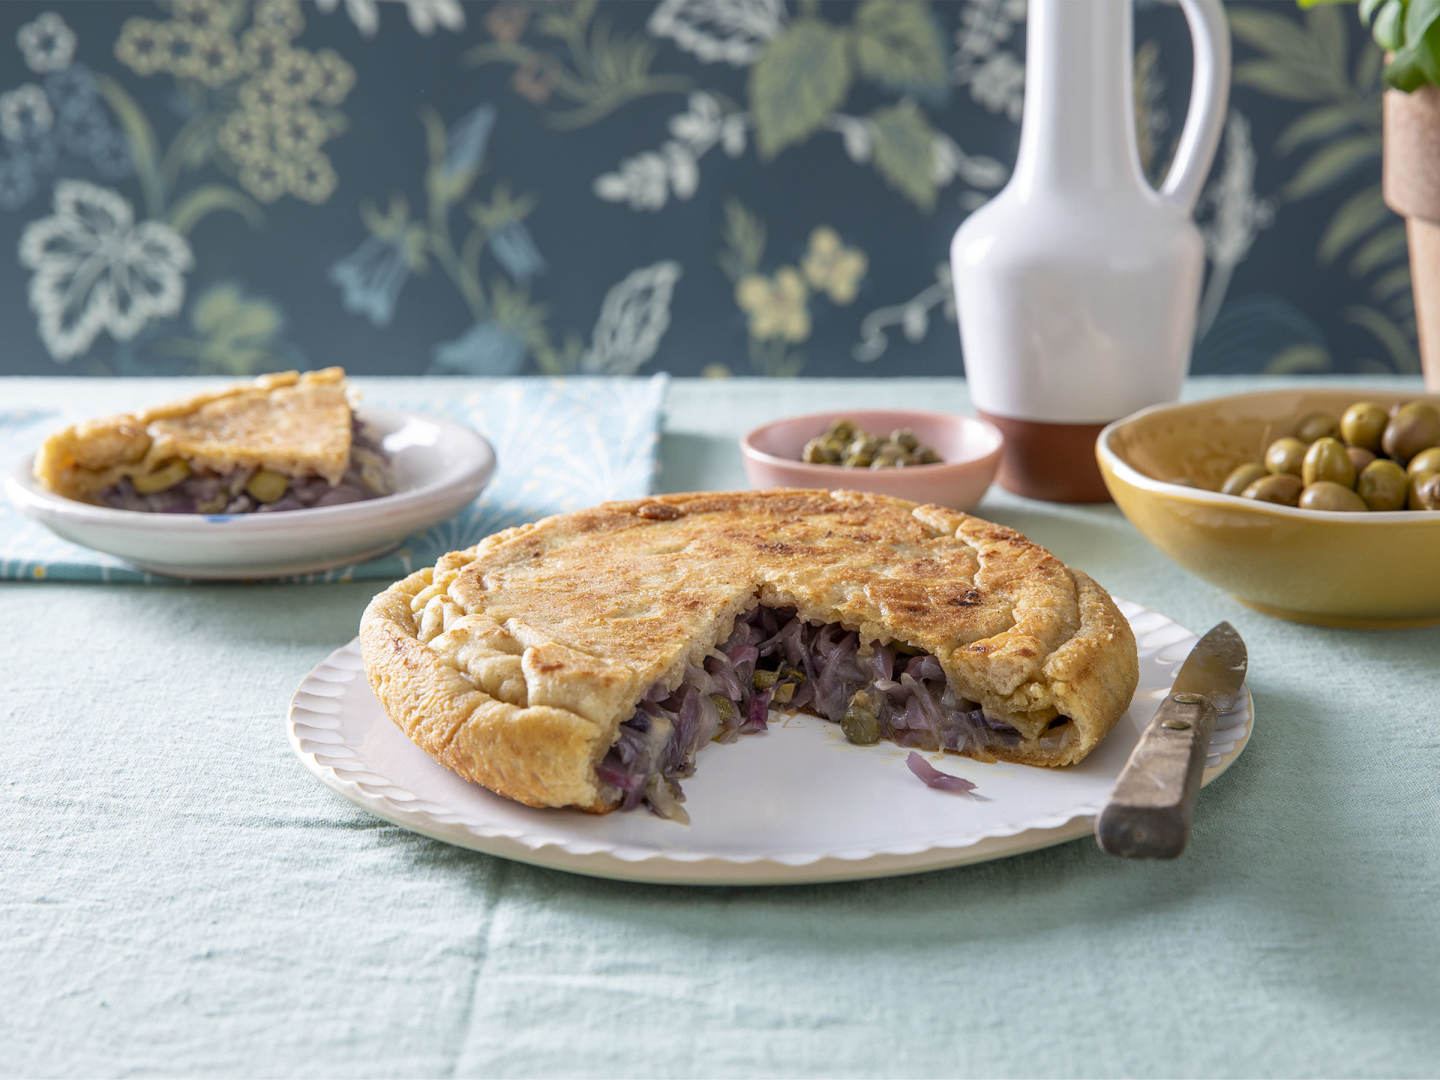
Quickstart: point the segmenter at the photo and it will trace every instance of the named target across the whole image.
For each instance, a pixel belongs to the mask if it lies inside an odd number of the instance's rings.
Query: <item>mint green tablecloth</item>
[[[980,511],[1019,528],[1112,588],[1197,630],[1230,618],[1250,642],[1257,727],[1246,755],[1202,796],[1192,849],[1174,865],[1111,860],[1086,840],[991,864],[893,880],[821,887],[697,890],[593,881],[449,848],[374,819],[318,785],[291,754],[283,729],[287,697],[313,663],[348,638],[374,585],[148,588],[138,585],[0,584],[6,645],[0,656],[0,1073],[19,1075],[907,1075],[1437,1075],[1440,1063],[1440,629],[1368,634],[1297,626],[1255,614],[1167,563],[1110,508],[1060,509],[993,493]],[[922,401],[931,408],[965,408],[961,382],[677,383],[671,385],[660,482],[666,490],[743,484],[732,435],[766,418],[820,407]],[[1201,396],[1252,384],[1205,382],[1190,389]],[[25,385],[0,380],[0,393],[15,402]]]

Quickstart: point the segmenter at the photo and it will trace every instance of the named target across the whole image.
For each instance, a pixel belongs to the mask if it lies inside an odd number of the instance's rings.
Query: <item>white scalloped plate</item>
[[[288,725],[291,744],[309,770],[346,799],[397,825],[442,841],[523,862],[601,877],[668,884],[773,884],[862,879],[943,868],[1026,852],[1087,835],[1140,733],[1153,714],[1198,636],[1160,614],[1119,599],[1138,640],[1140,683],[1131,707],[1107,739],[1082,764],[1061,770],[977,762],[954,755],[928,755],[941,769],[975,781],[979,798],[929,789],[908,771],[904,750],[889,744],[863,748],[846,743],[837,726],[813,717],[773,715],[770,731],[702,750],[696,775],[684,782],[689,827],[639,812],[590,815],[575,811],[532,809],[502,798],[451,773],[410,742],[388,718],[365,680],[357,640],[334,652],[308,675],[292,699]],[[1241,754],[1253,728],[1253,704],[1247,689],[1236,708],[1220,718],[1203,780],[1210,783]]]

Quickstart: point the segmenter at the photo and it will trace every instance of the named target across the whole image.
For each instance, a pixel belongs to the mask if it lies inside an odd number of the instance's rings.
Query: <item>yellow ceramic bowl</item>
[[[1269,441],[1289,433],[1300,417],[1315,410],[1339,415],[1354,401],[1369,400],[1387,407],[1398,401],[1425,399],[1440,407],[1440,396],[1350,389],[1290,388],[1145,409],[1103,429],[1096,443],[1101,472],[1116,504],[1141,533],[1177,563],[1261,612],[1296,621],[1346,627],[1397,627],[1440,623],[1440,512],[1384,512],[1356,513],[1308,511],[1221,494],[1216,490],[1232,468],[1247,461],[1259,461]],[[1202,487],[1194,488],[1170,481],[1187,478]]]

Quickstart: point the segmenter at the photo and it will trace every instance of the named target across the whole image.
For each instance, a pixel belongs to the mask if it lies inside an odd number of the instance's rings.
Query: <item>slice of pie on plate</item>
[[[392,720],[418,745],[457,774],[524,804],[603,812],[645,804],[662,815],[683,817],[677,780],[692,774],[700,747],[763,728],[770,705],[811,712],[839,723],[850,740],[956,751],[980,759],[1059,767],[1080,761],[1105,737],[1128,706],[1139,675],[1134,635],[1105,589],[1011,529],[943,508],[859,493],[787,490],[673,495],[600,506],[505,531],[409,576],[373,598],[361,621],[361,644],[369,682]]]
[[[344,369],[334,367],[309,373],[289,372],[265,375],[248,384],[210,392],[139,412],[86,421],[53,434],[44,443],[34,461],[34,476],[46,489],[72,499],[119,509],[156,512],[229,513],[288,510],[335,505],[390,493],[389,465],[382,449],[367,437],[350,406]]]

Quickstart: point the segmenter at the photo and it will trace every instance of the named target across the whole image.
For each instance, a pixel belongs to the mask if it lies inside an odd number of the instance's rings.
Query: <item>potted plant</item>
[[[1427,389],[1440,392],[1440,0],[1359,0],[1359,16],[1388,58],[1382,75],[1387,88],[1383,96],[1383,195],[1389,207],[1405,218],[1421,358]],[[1301,7],[1354,0],[1299,0]]]

